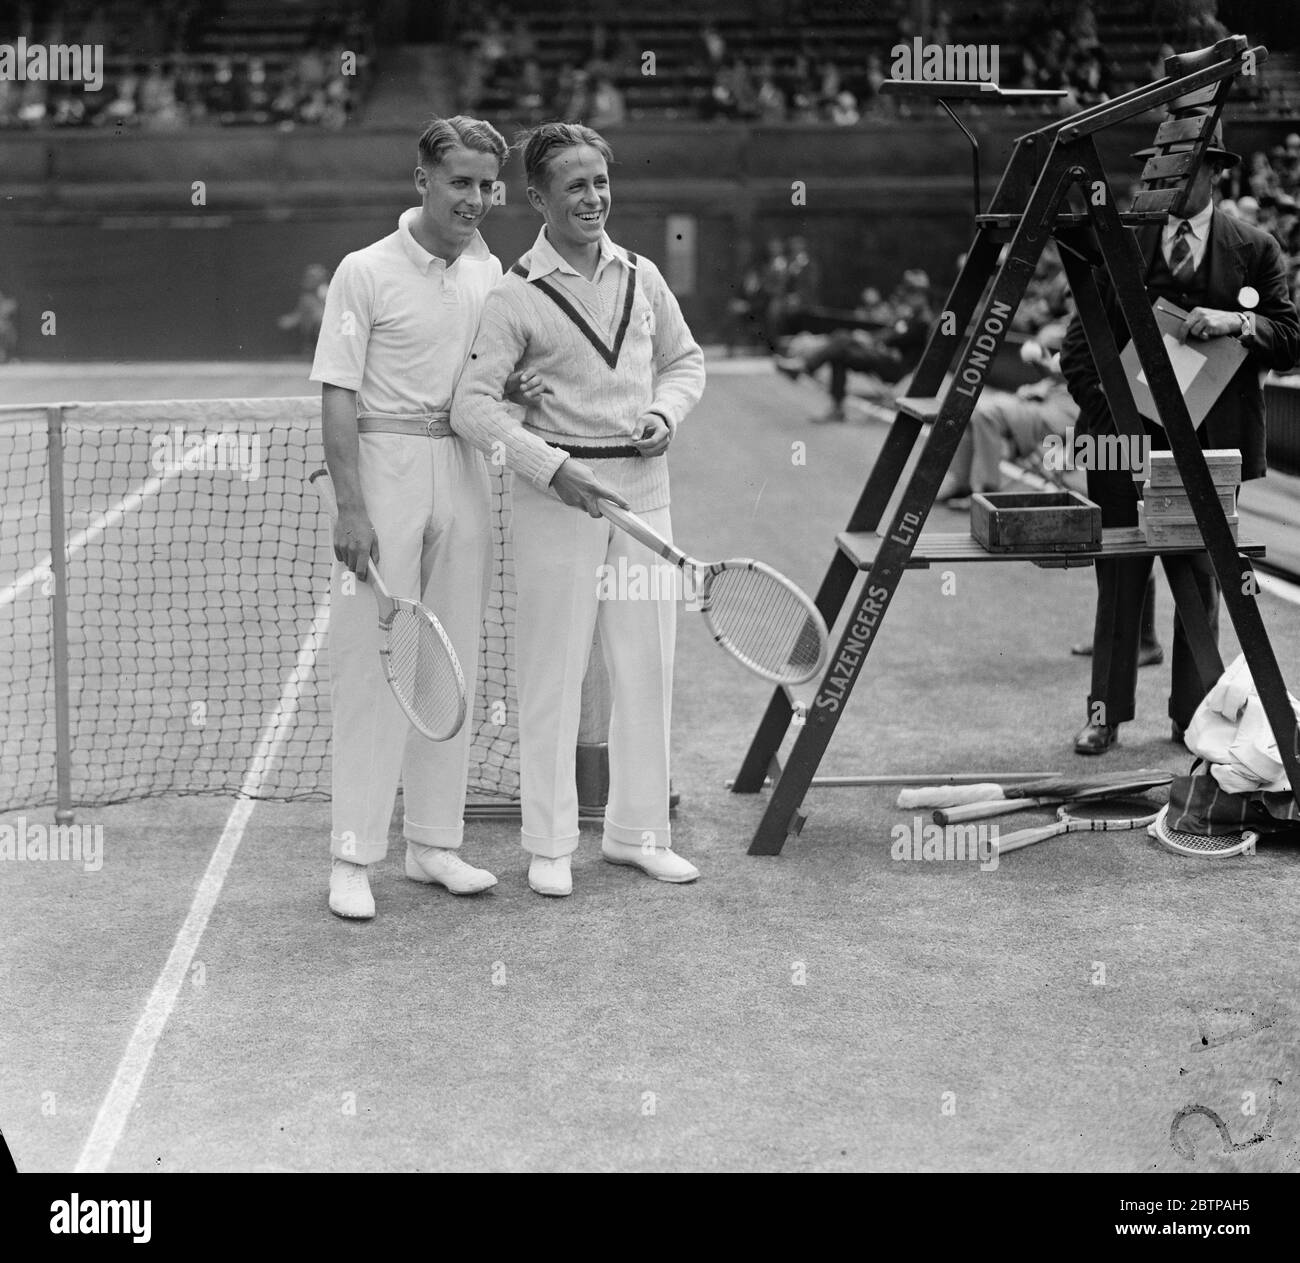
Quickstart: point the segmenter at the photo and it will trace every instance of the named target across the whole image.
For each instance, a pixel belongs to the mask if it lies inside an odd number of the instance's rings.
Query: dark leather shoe
[[[1171,733],[1170,740],[1175,743],[1184,744],[1186,729],[1176,721],[1171,721]]]
[[[1074,745],[1076,753],[1083,755],[1101,755],[1117,743],[1118,725],[1090,724],[1083,728],[1076,737]]]

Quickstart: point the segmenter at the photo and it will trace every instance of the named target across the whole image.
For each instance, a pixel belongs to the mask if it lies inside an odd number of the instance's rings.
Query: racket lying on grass
[[[602,498],[596,503],[605,517],[641,543],[682,570],[693,570],[699,581],[700,610],[715,641],[751,671],[768,680],[783,684],[800,684],[820,674],[827,658],[829,637],[824,620],[813,601],[790,580],[762,562],[745,558],[708,563],[687,556],[635,515]]]
[[[1018,785],[994,786],[999,792],[998,796],[941,808],[933,813],[935,821],[941,824],[955,823],[1070,801],[1131,796],[1170,783],[1173,778],[1171,773],[1158,769],[1141,769],[1133,771],[1078,778],[1055,777],[1036,782],[1026,782]]]
[[[374,586],[379,607],[379,626],[387,638],[379,651],[386,678],[398,702],[414,728],[430,740],[443,741],[454,737],[464,724],[467,708],[467,692],[463,673],[449,637],[432,611],[417,601],[391,596],[373,559],[368,562],[368,576]],[[327,471],[321,469],[309,476],[331,518],[337,518],[337,507]]]
[[[1168,805],[1158,813],[1146,832],[1169,850],[1184,855],[1218,858],[1235,856],[1252,849],[1259,838],[1258,833],[1250,829],[1217,836],[1204,836],[1173,829],[1168,826]]]
[[[1062,804],[1057,811],[1058,821],[1054,824],[1018,831],[999,837],[993,844],[994,853],[1000,855],[1069,833],[1100,831],[1126,831],[1151,825],[1160,814],[1158,810],[1143,814],[1123,816],[1116,814],[1121,805],[1113,802]]]

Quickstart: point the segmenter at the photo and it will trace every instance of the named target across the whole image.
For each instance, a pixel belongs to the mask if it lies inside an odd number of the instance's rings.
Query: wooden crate
[[[1200,525],[1194,517],[1175,517],[1162,515],[1148,516],[1145,512],[1144,502],[1139,501],[1138,506],[1139,529],[1143,531],[1148,544],[1153,547],[1164,546],[1204,546]],[[1226,516],[1233,542],[1238,540],[1238,516],[1234,513]]]
[[[1153,487],[1150,482],[1143,484],[1143,500],[1148,518],[1162,517],[1179,518],[1195,518],[1187,492],[1181,488]],[[1225,514],[1231,516],[1237,512],[1235,487],[1220,486],[1218,498]]]
[[[1216,488],[1234,488],[1240,483],[1241,457],[1238,449],[1210,449],[1202,452]],[[1148,480],[1151,486],[1159,488],[1181,489],[1182,479],[1171,451],[1153,451],[1148,453]]]
[[[1043,551],[1054,552],[1086,552],[1099,550],[1102,538],[1101,512],[1099,507],[1076,491],[1043,493],[980,493],[972,496],[970,514],[972,537],[989,552]]]

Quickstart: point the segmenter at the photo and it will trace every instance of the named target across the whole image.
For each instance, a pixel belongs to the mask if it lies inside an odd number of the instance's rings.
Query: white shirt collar
[[[416,240],[411,229],[421,212],[421,207],[412,207],[402,213],[399,219],[399,242],[405,254],[420,271],[426,273],[433,265],[451,266],[442,258],[431,253]],[[490,252],[480,233],[476,230],[470,242],[455,262],[462,258],[484,260],[490,257]]]
[[[555,271],[581,277],[580,273],[560,255],[550,241],[543,225],[529,253],[528,281],[532,281]],[[627,265],[626,253],[623,248],[615,245],[606,233],[602,232],[598,248],[598,260],[593,280],[598,280],[605,267],[610,263],[616,261]]]
[[[1187,219],[1191,235],[1200,240],[1207,239],[1208,230],[1214,207],[1212,201],[1201,210]],[[1165,242],[1171,242],[1176,236],[1183,219],[1171,216],[1166,223],[1164,233]]]

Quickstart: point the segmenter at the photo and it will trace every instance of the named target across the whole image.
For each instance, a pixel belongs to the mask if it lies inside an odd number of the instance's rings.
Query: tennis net
[[[53,411],[62,450],[62,516],[66,538],[67,673],[72,806],[91,806],[168,794],[237,794],[266,799],[323,799],[329,796],[328,666],[324,647],[331,553],[324,514],[306,476],[322,464],[318,398],[64,404]],[[50,438],[51,409],[44,406],[0,407],[0,811],[57,803]],[[485,617],[471,760],[471,803],[481,807],[518,801],[517,708],[511,675],[514,608],[507,472],[492,467],[493,582]]]

